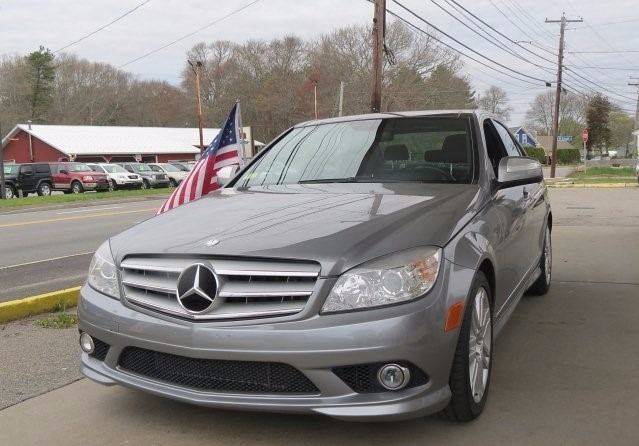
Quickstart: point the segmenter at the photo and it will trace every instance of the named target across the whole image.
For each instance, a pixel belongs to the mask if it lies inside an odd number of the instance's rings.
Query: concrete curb
[[[71,307],[76,305],[79,294],[80,286],[15,300],[4,302],[0,302],[0,323],[3,323],[23,318],[28,316],[42,313],[52,311],[60,307]]]
[[[576,183],[578,184],[570,183],[547,183],[547,186],[553,188],[632,188],[639,187],[639,183]]]

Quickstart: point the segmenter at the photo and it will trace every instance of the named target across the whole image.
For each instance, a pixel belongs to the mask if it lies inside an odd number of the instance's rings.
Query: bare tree
[[[502,120],[507,122],[513,109],[508,103],[508,99],[506,91],[496,86],[491,86],[479,97],[478,102],[479,108],[486,111]]]

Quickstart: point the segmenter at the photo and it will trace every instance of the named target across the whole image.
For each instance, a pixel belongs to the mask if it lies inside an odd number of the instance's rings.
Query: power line
[[[118,68],[122,68],[138,61],[169,47],[194,35],[214,25],[219,23],[259,2],[260,0],[253,0],[253,1],[241,7],[236,9],[225,15],[201,27],[178,38],[159,47],[154,49],[119,66]]]
[[[58,49],[53,52],[54,54],[64,50],[92,36],[105,29],[115,23],[119,21],[128,15],[134,12],[138,9],[151,1],[152,0],[145,0],[137,5],[133,8],[125,12],[121,15],[111,21],[91,32],[77,39]]]
[[[523,46],[515,40],[498,30],[484,20],[477,16],[455,0],[445,0],[447,3],[456,5],[462,9],[468,14],[499,35],[507,40],[511,43],[523,49],[530,54],[534,55],[540,59],[550,63],[554,63],[554,61],[548,59]],[[549,52],[554,56],[557,55],[551,52]],[[548,52],[550,51],[544,50]]]
[[[627,50],[611,50],[589,51],[575,51],[567,52],[570,54],[610,54],[631,53],[639,53],[639,50],[629,50],[625,49]]]
[[[484,55],[465,44],[425,19],[397,0],[392,1],[419,20],[425,23],[443,35],[447,37],[468,50],[502,68],[526,78],[537,81],[542,82],[548,86],[551,83],[543,79],[528,75],[498,62]]]
[[[552,68],[547,67],[540,65],[528,60],[523,56],[521,54],[514,51],[505,46],[504,44],[486,32],[486,36],[482,34],[449,11],[434,0],[429,0],[434,4],[458,22],[492,44],[503,50],[511,55],[527,62],[534,66],[552,74]]]

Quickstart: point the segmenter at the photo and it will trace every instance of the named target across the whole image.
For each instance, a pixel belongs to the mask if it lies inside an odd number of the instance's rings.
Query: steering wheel
[[[428,177],[432,176],[434,180],[440,181],[451,182],[456,182],[457,180],[448,171],[443,168],[435,166],[420,166],[419,171],[424,170],[429,172],[424,176]],[[435,175],[431,175],[432,172]]]

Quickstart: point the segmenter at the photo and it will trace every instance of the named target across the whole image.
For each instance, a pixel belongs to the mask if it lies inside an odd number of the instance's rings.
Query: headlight
[[[345,273],[337,280],[323,306],[322,312],[325,313],[377,307],[413,300],[427,293],[433,287],[438,274],[441,256],[441,249],[433,247],[411,249],[380,258],[364,264]]]
[[[93,181],[93,177],[88,175],[87,176],[83,176],[83,181]]]
[[[108,241],[105,241],[98,249],[94,255],[89,268],[88,279],[88,284],[96,290],[109,296],[120,299],[120,293],[119,289],[116,269]]]

